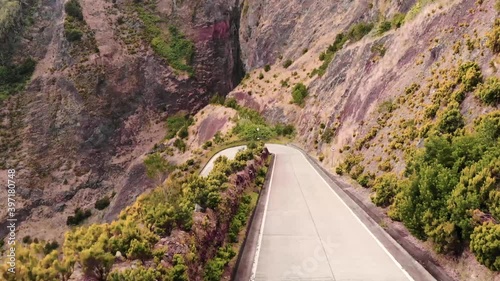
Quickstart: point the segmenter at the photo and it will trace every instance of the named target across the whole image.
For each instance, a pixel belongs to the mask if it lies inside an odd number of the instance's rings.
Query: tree
[[[473,233],[471,236],[471,241],[470,245],[471,251],[475,254],[478,261],[490,269],[494,271],[500,271],[500,225],[491,223],[487,223],[482,225],[475,228]]]
[[[395,195],[397,194],[397,189],[398,181],[396,175],[392,173],[387,173],[380,177],[375,180],[373,187],[375,193],[371,198],[372,202],[379,206],[383,207],[387,207],[393,203]]]
[[[143,266],[131,269],[127,269],[123,271],[119,271],[110,273],[107,280],[110,281],[154,281],[161,280],[162,272],[153,268],[144,268]]]
[[[442,133],[447,133],[451,134],[455,133],[455,131],[463,127],[464,125],[464,121],[461,112],[456,107],[445,112],[441,118],[438,125],[438,130]]]
[[[67,2],[66,2],[64,6],[65,10],[66,13],[70,16],[78,20],[82,21],[83,19],[83,15],[81,9],[81,7],[78,1],[79,0],[71,0]]]
[[[152,251],[150,245],[145,241],[140,241],[136,239],[133,239],[130,244],[130,246],[127,253],[127,257],[131,259],[140,259],[143,264],[147,259],[152,257]]]
[[[500,103],[500,79],[499,79],[495,77],[489,77],[484,84],[479,84],[475,92],[475,96],[480,99],[480,100],[486,104],[492,105],[496,105]]]
[[[104,247],[101,243],[97,243],[88,249],[82,250],[79,254],[79,261],[85,274],[90,277],[93,277],[100,281],[106,281],[108,275],[114,262],[115,257],[110,253],[104,251]]]
[[[292,91],[293,104],[294,103],[298,105],[302,105],[305,98],[308,94],[307,87],[302,83],[297,83],[294,87]]]
[[[173,258],[173,267],[169,270],[168,277],[169,275],[169,280],[174,281],[187,281],[189,280],[187,272],[188,272],[188,267],[185,265],[184,260],[182,256],[178,254],[175,254]]]

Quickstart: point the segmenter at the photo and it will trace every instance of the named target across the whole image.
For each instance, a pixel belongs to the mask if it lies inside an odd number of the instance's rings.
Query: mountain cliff
[[[242,141],[276,139],[293,136],[293,142],[318,159],[324,167],[350,185],[355,196],[381,213],[388,228],[395,229],[411,244],[429,254],[450,277],[457,280],[500,280],[497,247],[480,249],[489,233],[498,237],[500,195],[498,171],[499,101],[500,3],[492,0],[394,0],[284,1],[241,0],[189,1],[112,0],[28,1],[0,0],[0,68],[1,127],[0,179],[4,180],[7,168],[18,170],[18,218],[21,222],[20,237],[32,234],[34,228],[39,239],[59,241],[77,216],[87,223],[111,222],[142,193],[162,183],[174,167],[186,170],[209,154],[213,146],[219,148]],[[98,201],[108,203],[96,210]],[[7,194],[0,194],[3,203]]]

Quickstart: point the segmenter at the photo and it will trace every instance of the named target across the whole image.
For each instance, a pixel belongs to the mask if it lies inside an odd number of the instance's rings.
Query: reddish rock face
[[[239,9],[234,1],[219,0],[195,5],[190,0],[171,8],[171,1],[158,1],[158,14],[164,19],[176,19],[167,23],[176,26],[194,44],[196,49],[192,64],[194,71],[193,77],[175,71],[162,59],[154,53],[148,41],[141,38],[136,39],[140,47],[131,52],[126,42],[121,39],[119,31],[124,28],[139,28],[142,24],[139,19],[127,20],[120,26],[116,15],[123,15],[129,2],[119,1],[115,4],[104,0],[80,0],[86,24],[96,43],[84,39],[80,50],[66,40],[59,24],[64,19],[63,6],[49,1],[42,1],[41,11],[50,10],[56,12],[50,13],[41,12],[35,19],[34,29],[43,27],[43,32],[28,41],[18,42],[19,57],[28,54],[34,56],[38,61],[37,69],[25,93],[9,101],[22,109],[23,115],[18,117],[20,148],[7,159],[3,159],[9,166],[16,165],[22,175],[20,195],[24,197],[24,209],[19,211],[23,219],[40,207],[46,209],[34,220],[55,218],[61,221],[78,206],[84,206],[113,191],[117,192],[116,197],[104,216],[107,221],[113,219],[122,208],[133,202],[138,195],[158,183],[145,177],[141,155],[147,153],[155,144],[163,139],[165,132],[164,123],[165,117],[182,110],[193,114],[207,104],[211,96],[216,93],[225,95],[238,84],[243,74],[239,56]],[[46,207],[65,203],[67,210],[60,212],[64,208],[48,211]],[[42,233],[39,238],[53,239],[63,232],[59,232],[47,237]]]

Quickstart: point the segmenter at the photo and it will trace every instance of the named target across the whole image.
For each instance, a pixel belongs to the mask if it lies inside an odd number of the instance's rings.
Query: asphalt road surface
[[[261,281],[296,280],[304,281],[309,280],[321,281],[334,280],[392,281],[413,280],[435,280],[412,259],[407,265],[418,277],[414,279],[398,261],[399,256],[404,257],[407,263],[409,255],[394,245],[388,245],[395,251],[394,255],[389,252],[384,244],[392,243],[388,237],[377,238],[368,227],[337,194],[309,162],[302,153],[291,147],[276,145],[266,145],[272,154],[276,155],[262,220],[256,247],[251,279]]]
[[[310,163],[302,153],[296,149],[288,146],[268,144],[268,148],[275,156],[274,164],[269,184],[261,196],[236,275],[235,280],[272,281],[404,281],[411,280],[420,281],[435,280],[428,272],[393,240],[353,202],[343,196],[339,196],[339,189],[325,179]],[[214,156],[203,170],[201,175],[207,175],[213,167],[213,163],[221,154],[233,159],[239,149],[245,147],[236,147],[225,150]]]

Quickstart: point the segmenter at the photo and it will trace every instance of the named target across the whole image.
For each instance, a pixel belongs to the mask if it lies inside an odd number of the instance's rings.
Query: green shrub
[[[391,171],[393,167],[392,166],[389,159],[386,159],[386,160],[378,165],[378,169],[381,171],[387,172]]]
[[[477,88],[476,87],[475,96],[479,99],[486,104],[493,105],[498,105],[500,102],[500,79],[499,79],[495,77],[489,77],[484,84],[479,84]]]
[[[370,174],[368,174],[364,173],[366,174],[361,174],[361,175],[357,177],[356,181],[363,187],[368,188],[366,187],[371,187],[373,184],[373,176]]]
[[[492,28],[487,34],[487,45],[491,50],[494,54],[496,54],[500,53],[500,19],[496,19],[494,24]]]
[[[92,214],[90,210],[83,210],[80,208],[76,208],[74,212],[74,216],[69,216],[68,215],[66,224],[69,226],[74,226],[78,225],[85,220],[91,216]]]
[[[444,113],[440,120],[438,124],[438,130],[442,133],[447,133],[452,134],[457,130],[463,127],[465,123],[463,118],[462,115],[458,109],[454,108],[452,108]]]
[[[378,34],[382,34],[390,30],[391,28],[391,22],[386,20],[382,20],[384,21],[380,22],[377,28],[377,32]]]
[[[371,196],[372,202],[378,206],[383,207],[387,207],[392,204],[397,193],[397,189],[398,181],[396,176],[392,173],[388,173],[376,179],[373,185],[373,189],[375,194]]]
[[[258,78],[260,80],[264,79],[264,74],[263,73],[259,73]]]
[[[224,105],[225,103],[225,99],[226,99],[224,95],[214,94],[216,95],[213,95],[210,99],[209,103],[211,104],[215,104]]]
[[[175,115],[167,118],[166,124],[167,126],[167,132],[166,139],[171,139],[175,137],[181,129],[185,129],[187,132],[187,128],[193,123],[193,119],[187,115],[177,114]],[[186,133],[182,133],[183,136]]]
[[[293,104],[294,103],[298,105],[303,105],[305,97],[308,95],[307,87],[302,83],[297,83],[294,87],[292,91]]]
[[[207,141],[203,144],[202,148],[205,149],[207,149],[211,147],[212,147],[213,143],[212,145],[212,141]]]
[[[69,30],[65,30],[65,35],[66,39],[70,42],[78,41],[81,40],[82,36],[83,36],[83,32],[78,29],[67,29]]]
[[[482,77],[481,70],[479,66],[476,62],[468,62],[461,64],[459,68],[459,81],[463,84],[466,91],[470,91],[474,89],[476,85],[482,82]]]
[[[436,114],[439,109],[439,105],[435,104],[428,106],[425,110],[424,115],[426,118],[433,119],[436,115]]]
[[[500,225],[491,223],[487,223],[482,225],[475,228],[471,238],[470,246],[471,250],[475,255],[477,259],[480,263],[484,265],[491,270],[496,271],[500,271]]]
[[[271,68],[269,64],[266,64],[264,67],[264,71],[266,72],[270,71]]]
[[[36,61],[29,57],[22,62],[22,63],[17,65],[13,64],[0,65],[0,102],[8,96],[22,90],[26,82],[28,81],[36,67]]]
[[[81,21],[83,20],[83,16],[80,4],[79,4],[78,0],[69,0],[69,1],[65,3],[64,7],[66,14],[76,19]]]
[[[393,17],[391,23],[392,28],[398,29],[399,28],[404,24],[405,19],[406,15],[401,13],[396,13]]]
[[[360,40],[366,35],[373,29],[374,25],[375,24],[371,23],[359,22],[361,23],[354,24],[348,31],[346,35],[349,40],[358,41]]]
[[[184,260],[182,256],[178,254],[175,254],[173,258],[173,266],[168,273],[168,278],[170,278],[166,280],[179,281],[189,281],[188,272],[189,268],[186,265]],[[159,279],[155,279],[155,281],[160,279],[162,278],[157,278]]]
[[[220,247],[214,259],[208,261],[205,267],[204,274],[204,281],[220,281],[223,273],[226,266],[236,254],[230,246]]]
[[[351,178],[356,180],[364,171],[364,167],[362,165],[358,164],[351,168],[349,174]]]
[[[184,141],[182,139],[178,138],[174,141],[173,146],[176,147],[180,152],[184,153],[186,149],[186,145]]]
[[[184,126],[178,131],[177,135],[179,138],[184,139],[188,138],[189,134],[188,127],[186,126]]]
[[[168,30],[169,30],[169,40],[165,41],[161,36],[157,36],[152,39],[151,44],[153,49],[156,53],[167,61],[169,65],[175,69],[188,72],[191,76],[194,70],[190,65],[194,56],[194,43],[189,40],[174,26],[170,26]]]
[[[22,238],[22,242],[25,244],[31,244],[32,242],[31,236],[27,235],[29,236],[25,236]]]
[[[237,110],[239,106],[237,100],[234,98],[230,98],[225,101],[225,106]]]
[[[285,136],[285,137],[293,135],[295,131],[295,127],[293,125],[289,124],[277,124],[276,126],[275,124],[274,130],[278,136]]]
[[[114,271],[109,274],[106,281],[154,281],[161,280],[162,272],[154,268],[146,268],[142,266],[132,268],[128,268],[122,271]],[[188,279],[174,279],[170,279],[171,280],[184,281],[188,281]],[[175,267],[170,270],[175,271]]]
[[[170,166],[167,161],[167,160],[162,157],[159,153],[154,153],[149,155],[145,158],[144,163],[146,167],[146,174],[151,178],[155,178],[169,170]]]
[[[99,210],[103,210],[109,206],[110,202],[110,200],[108,196],[104,196],[104,197],[100,199],[95,202],[95,208]]]
[[[283,64],[283,67],[286,68],[287,68],[293,64],[293,61],[290,59],[286,60]]]
[[[59,243],[57,241],[53,241],[51,242],[47,242],[44,246],[43,251],[45,255],[47,255],[51,253],[51,252],[55,250],[59,247]]]
[[[321,140],[326,143],[331,143],[332,140],[335,133],[335,130],[331,128],[325,128],[321,136]]]
[[[241,120],[233,129],[233,133],[239,136],[242,140],[249,141],[261,141],[268,140],[276,136],[276,132],[271,128],[264,124],[255,123],[248,120]]]

